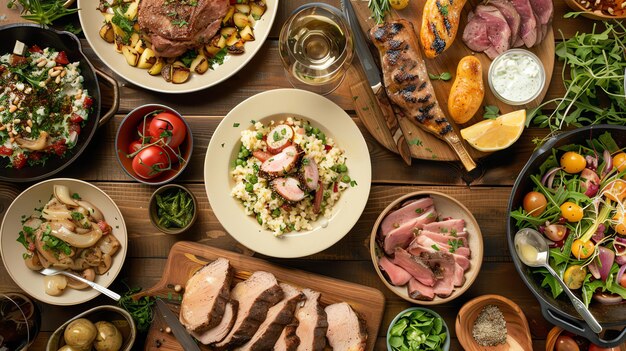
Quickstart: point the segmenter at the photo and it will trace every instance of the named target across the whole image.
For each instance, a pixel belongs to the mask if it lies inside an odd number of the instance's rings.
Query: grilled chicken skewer
[[[370,32],[371,39],[377,48],[379,52],[383,69],[384,83],[389,98],[398,108],[402,113],[421,128],[443,140],[456,152],[467,171],[474,169],[476,165],[441,109],[438,103],[423,60],[421,56],[418,42],[412,24],[406,20],[398,19],[374,27]]]

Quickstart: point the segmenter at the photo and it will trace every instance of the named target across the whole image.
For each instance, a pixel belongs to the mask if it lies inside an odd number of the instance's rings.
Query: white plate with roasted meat
[[[459,296],[469,288],[477,276],[481,266],[483,254],[483,244],[481,232],[477,222],[469,210],[457,200],[445,194],[437,192],[420,191],[404,195],[391,203],[379,216],[372,230],[370,242],[370,250],[373,263],[378,275],[387,287],[397,295],[410,302],[418,304],[431,305],[449,302]]]
[[[183,93],[196,91],[216,85],[233,75],[249,62],[262,46],[269,33],[278,9],[278,0],[239,1],[235,4],[228,0],[183,0],[174,2],[166,0],[136,0],[120,2],[105,0],[98,2],[78,0],[80,22],[87,40],[100,59],[116,73],[133,84],[154,91],[166,93]]]
[[[206,155],[204,170],[205,187],[213,211],[225,230],[243,245],[264,255],[287,258],[307,256],[324,250],[337,242],[348,233],[360,217],[368,199],[371,179],[371,166],[368,148],[360,131],[352,119],[338,106],[324,97],[307,91],[291,89],[278,89],[255,95],[235,107],[222,121],[211,138]]]

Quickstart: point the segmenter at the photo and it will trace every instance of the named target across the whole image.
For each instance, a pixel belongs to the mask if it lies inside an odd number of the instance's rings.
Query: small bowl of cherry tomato
[[[574,334],[555,326],[550,331],[546,339],[546,351],[622,351],[626,350],[626,343],[621,345],[607,348],[600,347],[591,343],[583,337]]]
[[[128,175],[140,182],[151,185],[162,185],[176,178],[185,168],[191,156],[193,148],[193,139],[191,129],[182,116],[174,110],[166,106],[157,104],[148,104],[136,108],[123,119],[118,129],[115,142],[119,163]]]

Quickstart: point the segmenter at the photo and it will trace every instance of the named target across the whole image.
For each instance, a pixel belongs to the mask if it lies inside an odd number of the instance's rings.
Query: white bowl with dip
[[[524,49],[511,49],[501,54],[491,63],[488,74],[488,81],[492,92],[498,99],[509,105],[523,105],[532,101],[538,97],[546,84],[546,74],[541,60],[533,53]]]

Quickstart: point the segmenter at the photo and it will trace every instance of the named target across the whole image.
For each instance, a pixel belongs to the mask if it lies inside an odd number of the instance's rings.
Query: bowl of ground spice
[[[460,343],[466,351],[479,350],[504,350],[517,351],[532,350],[532,340],[526,318],[519,306],[512,301],[502,296],[496,295],[483,295],[468,302],[462,307],[457,316],[455,327],[457,337]]]

